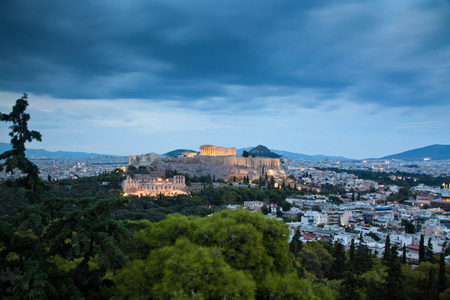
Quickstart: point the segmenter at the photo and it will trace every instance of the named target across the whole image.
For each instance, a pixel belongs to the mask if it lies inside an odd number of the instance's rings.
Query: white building
[[[261,211],[264,204],[263,202],[259,201],[244,201],[244,208],[254,211]]]
[[[316,211],[309,211],[305,212],[304,216],[302,216],[301,221],[302,224],[316,226],[320,224],[327,224],[327,220],[328,220],[327,214],[323,214]]]

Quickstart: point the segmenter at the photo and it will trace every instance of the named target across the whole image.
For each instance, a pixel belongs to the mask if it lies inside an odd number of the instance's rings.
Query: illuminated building
[[[442,202],[450,202],[450,193],[443,193],[441,194],[442,198]]]
[[[200,147],[200,155],[205,156],[235,156],[236,154],[236,148],[234,147],[230,148],[220,147],[212,145],[203,145],[201,146]]]
[[[442,198],[431,201],[431,207],[434,208],[440,208],[447,211],[450,211],[450,193],[448,192],[443,192],[441,193],[441,197]]]
[[[183,151],[182,156],[187,157],[193,157],[197,156],[198,153],[196,152],[184,152]]]
[[[124,192],[131,195],[144,196],[156,196],[160,194],[167,196],[174,196],[180,194],[187,194],[187,188],[185,182],[185,177],[181,175],[177,175],[170,179],[155,178],[147,175],[135,175],[134,177],[128,176],[126,180],[122,182],[122,187]]]

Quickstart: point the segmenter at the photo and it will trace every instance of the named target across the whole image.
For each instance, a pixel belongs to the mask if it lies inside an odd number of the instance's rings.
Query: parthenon
[[[200,147],[200,155],[205,156],[235,156],[236,154],[236,148],[234,147],[230,148],[220,147],[212,145],[203,145],[201,146]]]

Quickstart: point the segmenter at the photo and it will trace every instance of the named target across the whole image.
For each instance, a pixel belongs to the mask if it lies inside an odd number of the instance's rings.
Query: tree
[[[388,234],[386,238],[385,245],[384,253],[383,257],[383,261],[387,264],[391,261],[391,257],[392,255],[391,250],[390,239],[390,235]]]
[[[333,261],[328,273],[329,273],[327,277],[330,279],[341,279],[343,278],[343,274],[346,269],[346,261],[347,261],[344,247],[341,243],[337,242],[335,242],[330,252],[331,252],[333,257]]]
[[[371,255],[370,250],[367,245],[362,244],[358,244],[357,246],[352,265],[353,265],[353,271],[358,274],[362,274],[369,271],[372,267],[373,264],[373,260]]]
[[[298,256],[298,252],[302,250],[303,244],[304,243],[300,240],[301,234],[301,233],[299,229],[298,228],[295,232],[295,233],[289,246],[290,251],[295,255],[293,256]]]
[[[402,224],[405,228],[405,232],[407,233],[411,233],[411,234],[415,233],[415,227],[411,221],[404,219],[402,220]]]
[[[380,259],[375,259],[375,263],[373,268],[367,272],[363,273],[361,277],[365,283],[366,287],[366,299],[369,300],[388,299],[384,297],[385,292],[387,274],[386,270],[386,266],[382,265]]]
[[[383,264],[387,267],[386,290],[386,299],[402,299],[402,291],[403,287],[401,283],[403,276],[401,268],[401,263],[399,258],[397,255],[397,246],[390,246],[390,238],[389,234],[386,238],[384,255],[383,256]]]
[[[27,126],[31,116],[25,112],[28,105],[27,94],[24,94],[22,98],[18,99],[9,114],[0,113],[0,120],[6,122],[12,122],[10,135],[12,149],[7,151],[0,155],[0,160],[4,160],[0,165],[0,170],[5,170],[12,173],[17,169],[24,175],[13,183],[17,186],[25,188],[27,192],[27,198],[33,205],[26,207],[16,218],[14,226],[10,227],[10,231],[1,236],[0,245],[5,246],[0,248],[1,265],[6,268],[0,271],[19,270],[14,279],[13,292],[16,298],[43,298],[53,293],[55,289],[49,280],[48,274],[53,265],[47,261],[43,238],[45,228],[52,219],[52,214],[48,211],[44,214],[41,210],[43,205],[42,200],[42,192],[45,186],[44,182],[39,177],[39,168],[26,158],[25,149],[25,144],[34,140],[41,141],[41,134],[36,131],[30,131]],[[4,259],[13,254],[14,258]]]
[[[135,249],[131,249],[130,257],[140,255],[139,259],[133,261],[112,278],[117,288],[116,292],[117,298],[139,298],[135,295],[149,295],[149,298],[164,299],[182,296],[193,296],[214,299],[227,297],[257,299],[268,298],[264,295],[288,295],[296,295],[310,291],[312,283],[299,279],[293,266],[287,238],[289,234],[287,226],[276,219],[263,217],[261,213],[253,213],[240,209],[234,211],[224,210],[206,218],[190,218],[179,215],[173,215],[136,233]]]
[[[0,171],[5,170],[12,173],[16,169],[20,170],[25,176],[18,181],[18,185],[24,187],[29,191],[28,196],[31,203],[38,203],[41,199],[42,193],[41,193],[45,186],[44,182],[39,178],[39,168],[26,158],[25,150],[26,150],[25,144],[34,140],[42,141],[42,137],[40,133],[36,131],[28,129],[28,122],[30,119],[30,115],[25,112],[28,105],[27,94],[25,94],[15,102],[17,103],[12,108],[12,112],[8,114],[0,113],[0,120],[6,122],[11,122],[14,124],[9,127],[12,131],[8,134],[11,136],[11,143],[12,149],[7,151],[0,155],[0,160],[5,160],[5,162],[0,164]]]
[[[428,240],[427,246],[425,252],[426,260],[430,262],[430,263],[434,263],[433,250],[433,246],[431,240],[431,236]]]
[[[402,264],[406,264],[407,262],[406,251],[406,247],[404,244],[402,251]]]
[[[440,254],[439,269],[439,292],[442,293],[447,287],[446,266],[445,259],[445,255],[442,251]]]
[[[362,292],[359,288],[363,285],[362,281],[359,277],[354,275],[351,271],[346,271],[342,274],[344,279],[342,284],[341,299],[345,299],[354,300],[365,299],[365,298]]]
[[[351,239],[351,243],[349,253],[349,259],[352,264],[354,262],[355,252],[355,244],[354,239]]]
[[[243,157],[248,157],[249,155],[248,151],[244,150],[243,153]]]
[[[424,237],[422,233],[419,246],[419,264],[424,261],[425,261],[425,254]]]
[[[238,298],[255,298],[256,283],[242,271],[231,268],[225,261],[220,249],[199,246],[191,242],[186,238],[179,238],[173,246],[166,247],[153,251],[146,260],[136,260],[118,273],[114,278],[116,285],[116,295],[121,298],[141,298],[144,294],[154,299],[169,299],[187,297],[194,299],[215,298],[219,299]]]
[[[266,215],[270,213],[270,208],[268,208],[268,206],[264,204],[262,207],[262,210],[261,211],[263,215]]]
[[[108,270],[116,270],[124,266],[128,259],[121,250],[117,246],[118,241],[122,239],[130,240],[131,234],[122,222],[113,219],[113,211],[122,206],[127,202],[127,198],[121,198],[114,199],[105,199],[97,201],[93,199],[84,199],[74,202],[76,209],[63,217],[52,222],[47,231],[45,237],[48,242],[50,255],[58,256],[70,262],[76,262],[76,267],[67,272],[70,278],[69,282],[73,286],[73,290],[78,290],[80,294],[86,297],[100,285],[102,278]],[[92,262],[97,264],[96,269],[91,266]]]
[[[406,280],[404,298],[408,299],[438,299],[439,279],[439,269],[438,271],[439,265],[437,264],[432,264],[429,262],[422,262],[418,267],[413,270],[408,272],[407,277],[405,275],[405,282]]]
[[[12,295],[14,299],[36,299],[99,298],[97,292],[100,287],[100,280],[106,274],[106,270],[114,270],[126,263],[126,258],[114,243],[123,232],[123,224],[113,219],[112,210],[123,204],[127,200],[121,196],[117,201],[107,199],[102,201],[49,198],[44,197],[43,191],[46,186],[40,178],[38,167],[28,160],[25,155],[25,143],[41,139],[40,133],[28,129],[27,123],[31,117],[24,112],[28,104],[26,94],[17,101],[11,113],[0,115],[2,121],[13,122],[10,133],[12,150],[7,151],[0,156],[5,161],[0,166],[10,172],[19,169],[25,177],[19,178],[14,184],[27,190],[31,204],[24,208],[16,215],[14,224],[8,227],[8,234],[3,230],[4,226],[0,223],[1,232],[0,237],[0,278],[13,271]],[[0,291],[3,297],[6,294]]]
[[[310,272],[315,275],[317,279],[323,279],[326,273],[328,273],[333,262],[333,258],[329,252],[327,251],[322,243],[317,241],[312,241],[304,245],[299,253],[299,259],[302,265],[306,271]]]
[[[276,211],[276,215],[279,219],[280,218],[283,216],[283,213],[279,207],[278,207]]]

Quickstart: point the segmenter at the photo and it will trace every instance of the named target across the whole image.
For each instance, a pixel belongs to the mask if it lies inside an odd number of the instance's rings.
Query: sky
[[[31,129],[41,132],[44,141],[30,143],[27,148],[41,148],[51,151],[78,151],[122,155],[161,153],[180,148],[197,150],[204,144],[241,148],[262,144],[272,149],[308,154],[338,155],[350,158],[380,157],[434,144],[450,144],[450,0],[382,0],[372,1],[286,0],[282,1],[254,0],[240,1],[182,0],[146,1],[142,0],[58,1],[0,1],[0,112],[9,113],[16,100],[26,92],[28,96]],[[9,142],[9,124],[1,123],[0,142]]]

